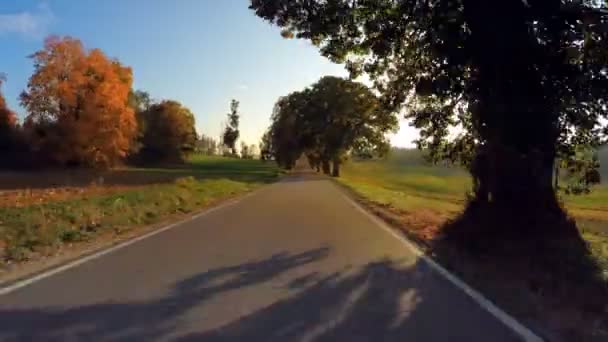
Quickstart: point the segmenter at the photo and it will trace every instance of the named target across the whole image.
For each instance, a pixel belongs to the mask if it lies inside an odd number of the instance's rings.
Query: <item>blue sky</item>
[[[27,56],[41,48],[43,39],[49,34],[68,35],[81,39],[87,48],[100,48],[110,56],[133,68],[135,88],[148,91],[155,99],[176,99],[196,113],[197,131],[217,138],[233,97],[241,102],[241,136],[244,141],[256,144],[268,124],[273,105],[278,97],[303,88],[324,75],[346,75],[342,66],[333,64],[321,56],[315,47],[304,41],[282,39],[277,28],[256,17],[249,9],[247,0],[21,0],[17,1],[0,1],[0,71],[7,75],[8,80],[3,89],[10,106],[23,115],[17,99],[33,69],[31,61]],[[404,127],[392,140],[395,145],[407,146],[416,134],[410,127]]]

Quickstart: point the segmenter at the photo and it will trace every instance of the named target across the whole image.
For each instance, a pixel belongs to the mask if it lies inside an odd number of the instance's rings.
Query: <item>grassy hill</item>
[[[432,165],[424,160],[424,152],[415,149],[393,148],[388,156],[385,160],[386,164],[394,168],[413,167],[429,167],[433,168],[433,174],[438,172],[445,173],[462,174],[462,171],[455,167],[449,167],[437,165]],[[600,171],[603,184],[608,184],[608,146],[604,146],[598,153],[600,161]]]
[[[432,215],[445,219],[458,214],[462,209],[465,202],[466,194],[471,188],[471,178],[465,170],[457,166],[435,165],[426,162],[421,151],[410,149],[393,149],[387,158],[380,160],[354,160],[345,165],[342,181],[367,196],[385,204],[389,204],[412,213],[429,211]],[[601,169],[603,184],[595,187],[590,194],[577,196],[567,195],[561,195],[568,212],[577,218],[582,227],[608,232],[608,147],[604,147],[600,152]]]

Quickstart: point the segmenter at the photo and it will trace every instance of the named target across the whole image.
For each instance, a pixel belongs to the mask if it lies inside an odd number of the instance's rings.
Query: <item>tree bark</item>
[[[340,177],[340,170],[341,160],[338,158],[334,158],[333,160],[332,177]]]
[[[323,160],[322,163],[322,170],[325,175],[330,175],[331,171],[331,168],[329,160]]]
[[[478,151],[471,168],[471,173],[473,177],[473,186],[477,202],[503,208],[522,213],[538,212],[560,210],[553,185],[554,175],[554,162],[555,154],[550,151],[541,151],[536,149],[526,154],[519,153],[511,148],[491,144],[487,146],[482,146]]]

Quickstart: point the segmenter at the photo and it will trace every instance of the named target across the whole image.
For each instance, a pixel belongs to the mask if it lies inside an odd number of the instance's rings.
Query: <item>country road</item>
[[[308,173],[286,177],[283,181],[263,188],[235,204],[226,206],[131,245],[16,290],[0,297],[0,341],[151,341],[156,340],[187,341],[464,341],[520,341],[515,333],[421,260],[397,238],[379,226],[344,197],[342,191],[329,180]]]

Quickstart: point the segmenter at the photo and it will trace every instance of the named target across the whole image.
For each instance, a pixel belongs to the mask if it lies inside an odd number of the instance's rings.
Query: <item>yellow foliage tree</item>
[[[132,72],[130,68],[122,66],[117,60],[109,59],[100,49],[86,50],[79,40],[69,37],[53,37],[45,39],[44,48],[31,56],[34,61],[35,70],[29,81],[27,90],[21,94],[21,103],[29,113],[26,122],[33,148],[46,154],[54,162],[81,166],[104,167],[114,166],[126,157],[135,136],[137,127],[134,111],[128,104],[128,98],[132,83]]]

